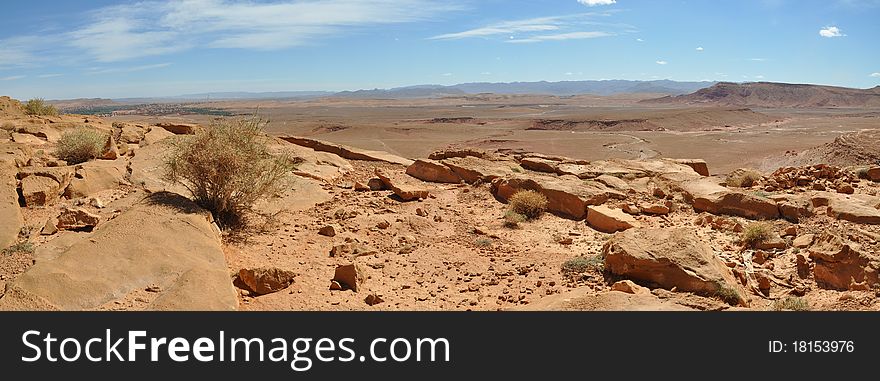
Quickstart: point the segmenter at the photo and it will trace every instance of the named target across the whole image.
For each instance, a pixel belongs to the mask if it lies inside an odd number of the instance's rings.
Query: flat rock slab
[[[513,174],[519,172],[523,171],[516,162],[505,160],[498,161],[488,160],[471,156],[466,157],[452,157],[442,160],[441,163],[448,167],[460,178],[466,182],[471,184],[480,181],[489,182],[497,178]]]
[[[615,234],[603,247],[603,253],[605,260],[605,268],[613,274],[637,281],[655,284],[661,288],[696,293],[709,296],[724,295],[743,306],[748,306],[745,292],[738,283],[725,265],[715,254],[709,245],[704,242],[690,228],[637,228]]]
[[[408,176],[400,174],[388,172],[381,169],[377,168],[375,172],[376,176],[381,180],[385,188],[391,190],[404,201],[410,201],[420,199],[427,199],[430,192],[422,183]]]
[[[626,230],[640,225],[637,220],[631,216],[618,209],[612,209],[601,205],[599,206],[587,206],[587,215],[586,219],[588,224],[596,230],[607,233],[613,233]]]
[[[515,193],[522,190],[532,190],[543,194],[548,200],[547,210],[562,217],[580,220],[586,218],[586,205],[600,205],[611,199],[626,199],[626,194],[609,188],[599,183],[588,183],[573,176],[561,176],[530,174],[515,174],[495,179],[492,183],[492,192],[495,197],[505,202]]]
[[[717,215],[728,215],[760,220],[775,219],[780,217],[779,207],[776,202],[770,199],[756,195],[736,190],[732,190],[722,186],[707,178],[708,179],[686,182],[681,185],[686,201],[690,202],[696,210],[708,212]]]
[[[457,174],[449,167],[438,161],[429,159],[417,159],[414,163],[407,167],[406,174],[424,181],[440,183],[459,183],[462,181],[461,177]]]
[[[310,148],[316,151],[327,152],[334,154],[343,158],[353,160],[376,161],[385,162],[407,166],[411,165],[414,161],[387,152],[366,150],[351,147],[339,144],[299,137],[287,136],[281,136],[279,138],[290,143]]]
[[[13,292],[5,294],[0,301],[0,310],[56,309],[61,310],[90,310],[123,298],[129,294],[157,284],[162,291],[145,308],[149,310],[236,310],[238,302],[220,245],[220,237],[210,221],[210,215],[182,196],[163,192],[148,196],[114,219],[101,226],[92,233],[62,240],[66,246],[53,251],[52,247],[40,247],[39,251],[53,252],[39,260],[26,272],[7,285]],[[42,246],[52,246],[54,240]]]

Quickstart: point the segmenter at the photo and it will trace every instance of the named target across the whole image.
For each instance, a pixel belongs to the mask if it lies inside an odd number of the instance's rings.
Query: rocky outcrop
[[[22,215],[18,203],[18,195],[16,191],[16,183],[13,166],[4,162],[0,162],[0,250],[4,249],[15,241],[23,223]]]
[[[728,215],[760,220],[775,219],[780,216],[779,208],[773,200],[757,195],[729,189],[708,180],[697,180],[682,184],[685,200],[693,205],[695,210],[707,212],[718,215]]]
[[[478,182],[478,181],[489,182],[497,178],[512,174],[518,171],[521,172],[516,162],[510,161],[495,161],[483,159],[476,157],[469,156],[467,157],[454,157],[445,159],[441,161],[444,165],[448,167],[460,178],[464,181],[471,184]]]
[[[586,205],[600,205],[611,199],[625,199],[625,194],[608,188],[598,183],[587,183],[573,176],[532,175],[517,174],[495,179],[492,183],[492,194],[505,203],[515,193],[521,190],[531,190],[543,194],[548,200],[547,210],[553,213],[570,219],[581,220],[586,217]]]
[[[696,172],[702,176],[708,176],[710,175],[706,161],[702,159],[669,159],[678,164],[686,165],[692,168]]]
[[[62,195],[72,180],[74,173],[72,167],[28,167],[19,170],[18,177],[21,181],[21,186],[22,194],[25,200],[26,206],[39,206],[48,205]]]
[[[626,230],[640,225],[637,220],[631,216],[618,209],[612,209],[601,205],[599,206],[588,206],[586,220],[588,225],[597,230],[606,233],[613,233]]]
[[[377,168],[375,172],[376,176],[381,180],[385,188],[391,190],[404,201],[409,201],[428,198],[430,192],[426,188],[407,177],[401,176],[396,174],[392,174],[381,169]]]
[[[156,126],[161,128],[176,135],[194,135],[201,127],[196,124],[185,123],[167,122],[156,123]]]
[[[56,227],[60,229],[71,230],[85,230],[89,231],[95,227],[100,221],[100,216],[99,216],[81,208],[65,208],[58,217],[58,221]]]
[[[462,180],[452,169],[440,162],[429,159],[419,159],[409,166],[407,167],[406,174],[424,181],[442,183],[460,183]]]
[[[836,198],[828,204],[827,214],[832,217],[841,220],[862,224],[880,225],[880,211],[875,207],[860,202],[856,200],[849,200],[841,198]]]
[[[864,252],[859,245],[840,236],[828,232],[816,237],[808,250],[810,258],[814,261],[813,273],[816,281],[821,287],[840,290],[858,289],[862,290],[869,289],[879,282],[878,277],[878,271],[880,271],[880,258],[877,254]]]
[[[124,184],[129,184],[125,179],[126,164],[121,161],[93,161],[76,165],[75,176],[71,181],[64,194],[70,198],[88,197],[105,190],[114,189]]]
[[[687,228],[637,228],[618,233],[607,242],[603,248],[606,269],[616,275],[640,282],[650,283],[662,288],[696,293],[711,296],[719,295],[729,302],[747,306],[748,302],[744,292],[726,266],[717,258],[709,245],[704,242],[691,230]]]
[[[236,310],[238,302],[227,268],[218,233],[212,226],[210,215],[184,197],[168,193],[159,193],[149,196],[84,238],[68,233],[38,248],[36,264],[7,285],[8,292],[0,300],[0,310],[58,309],[63,310],[92,310],[153,286],[161,290],[152,300],[144,299],[140,308],[148,310]],[[56,242],[67,241],[67,245],[52,247]]]
[[[282,136],[279,138],[290,143],[310,148],[316,151],[327,152],[337,155],[343,158],[353,160],[376,161],[385,162],[407,166],[411,165],[414,161],[382,151],[374,151],[359,149],[338,144],[300,137],[286,136]]]

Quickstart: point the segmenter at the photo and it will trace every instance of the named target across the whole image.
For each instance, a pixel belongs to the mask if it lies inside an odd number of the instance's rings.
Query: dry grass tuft
[[[530,190],[522,190],[513,194],[508,201],[509,202],[510,210],[525,217],[526,219],[531,220],[538,218],[545,212],[548,202],[546,197],[540,193]]]

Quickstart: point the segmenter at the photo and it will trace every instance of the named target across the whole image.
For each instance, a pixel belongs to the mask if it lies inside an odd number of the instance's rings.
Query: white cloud
[[[538,35],[523,39],[508,40],[509,43],[533,43],[547,41],[559,41],[577,39],[588,39],[612,36],[613,34],[605,32],[593,31],[589,32],[576,32],[559,34],[545,35]]]
[[[667,61],[663,60],[659,60],[654,62],[657,64],[660,65],[667,65],[668,63]]]
[[[16,75],[14,76],[0,77],[0,81],[11,81],[21,79],[27,77],[23,75]]]
[[[847,36],[837,27],[835,26],[829,26],[824,28],[820,29],[819,34],[820,36],[828,38]]]
[[[759,62],[763,62],[768,60],[764,58],[763,58],[750,58],[749,61]]]
[[[481,75],[492,75],[492,72],[488,72],[489,71],[485,72],[482,72]]]
[[[756,79],[763,79],[766,77],[762,75],[757,75],[753,77]]]
[[[166,54],[198,47],[261,50],[275,50],[316,43],[322,39],[337,36],[362,27],[429,20],[441,13],[461,9],[456,3],[436,0],[347,0],[258,2],[238,0],[156,0],[104,7],[90,13],[84,26],[65,34],[71,46],[85,52],[100,62],[113,62],[142,57]]]
[[[870,77],[874,77],[876,78],[880,77],[880,72],[874,72],[869,75]]]
[[[453,76],[453,73],[443,73],[442,76],[446,77],[450,77]]]
[[[578,3],[592,7],[592,6],[607,5],[615,4],[617,0],[576,0],[578,1]]]
[[[52,73],[48,74],[43,74],[36,76],[39,78],[51,78],[63,76],[63,74],[57,73]]]
[[[645,41],[641,38],[636,38],[636,41],[639,42],[643,42]]]
[[[105,68],[97,68],[90,71],[85,74],[91,75],[104,74],[137,72],[140,71],[156,69],[168,67],[172,65],[171,63],[161,63],[157,64],[144,65],[131,67]]]
[[[703,47],[697,47],[696,50],[697,51],[701,52],[705,50],[704,49]]]
[[[619,33],[633,33],[635,29],[632,25],[607,23],[591,21],[594,17],[609,16],[611,13],[605,13],[585,13],[572,15],[552,16],[520,20],[503,21],[464,31],[439,35],[428,38],[432,40],[455,40],[469,38],[490,38],[503,39],[511,43],[532,43],[537,42],[592,38],[610,36]],[[593,29],[608,29],[604,31],[584,31],[585,26],[589,26]]]

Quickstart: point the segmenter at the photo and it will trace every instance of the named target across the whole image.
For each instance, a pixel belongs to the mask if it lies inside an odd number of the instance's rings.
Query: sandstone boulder
[[[115,189],[124,184],[129,184],[125,179],[126,171],[126,163],[119,161],[90,161],[76,166],[76,175],[71,181],[64,194],[70,198],[89,197],[99,192],[110,189]]]
[[[462,179],[449,167],[437,161],[426,159],[419,159],[409,166],[407,167],[406,174],[424,181],[442,183],[460,183]]]
[[[162,291],[152,300],[145,300],[141,308],[149,310],[236,310],[238,302],[227,268],[218,233],[212,228],[208,213],[182,196],[166,193],[159,193],[149,196],[90,234],[84,236],[74,233],[67,233],[41,246],[36,253],[38,260],[31,268],[6,286],[15,292],[5,294],[0,301],[0,310],[42,309],[85,310],[98,309],[135,292],[156,284]],[[53,248],[54,243],[66,241],[66,245]]]
[[[200,129],[199,125],[187,123],[165,122],[162,122],[155,125],[161,128],[176,135],[194,135]]]
[[[601,205],[599,206],[587,206],[587,212],[586,221],[590,226],[599,231],[607,233],[613,233],[626,230],[635,227],[639,225],[638,221],[631,216],[618,209],[612,209]]]
[[[875,253],[864,252],[859,245],[840,236],[826,232],[816,237],[808,250],[811,258],[814,262],[813,273],[816,281],[821,287],[840,290],[846,290],[866,286],[871,287],[878,282],[878,270],[880,270],[880,257]]]
[[[337,282],[345,288],[350,289],[356,293],[366,280],[366,277],[361,266],[356,263],[352,263],[350,264],[337,266],[334,276],[332,280]]]
[[[624,292],[629,294],[650,295],[650,289],[639,285],[629,280],[623,280],[613,283],[611,287],[612,291],[617,291]]]
[[[543,194],[548,200],[547,210],[555,214],[571,219],[580,220],[586,218],[586,205],[600,205],[611,199],[625,199],[626,195],[618,191],[610,189],[599,183],[587,183],[573,176],[532,175],[516,174],[495,179],[492,183],[492,194],[504,203],[516,192],[522,190],[532,190]]]
[[[686,165],[692,168],[696,172],[702,176],[708,176],[710,175],[706,161],[701,159],[672,159],[670,160],[676,163]]]
[[[710,180],[697,180],[682,184],[685,200],[693,205],[695,210],[707,212],[718,215],[729,215],[743,217],[751,219],[775,219],[779,217],[779,208],[773,200],[760,196],[736,190],[730,190]]]
[[[866,173],[869,180],[876,182],[880,182],[880,167],[875,167],[868,169],[867,173]]]
[[[259,267],[261,268],[241,269],[238,273],[238,280],[248,290],[257,295],[264,295],[280,291],[290,286],[293,282],[296,274],[292,271],[279,269],[274,267]]]
[[[148,132],[144,134],[144,138],[140,142],[140,146],[148,146],[156,143],[170,137],[174,136],[175,134],[163,128],[151,128]]]
[[[126,124],[120,128],[119,134],[118,141],[122,143],[129,144],[136,144],[140,143],[144,136],[144,132],[142,128],[130,124]]]
[[[418,183],[410,178],[387,172],[379,168],[378,167],[375,171],[376,176],[380,179],[386,189],[390,189],[399,197],[404,201],[409,201],[428,198],[429,194],[429,190],[424,187],[423,184]]]
[[[723,262],[717,258],[710,246],[701,240],[694,231],[687,228],[637,228],[618,233],[607,242],[603,248],[606,269],[612,273],[627,278],[651,283],[663,288],[691,292],[712,296],[719,295],[734,303],[744,306],[748,305],[745,293]]]
[[[862,224],[880,225],[880,210],[872,206],[863,203],[858,200],[852,199],[836,198],[828,204],[827,213],[828,215],[837,219]]]
[[[58,218],[58,222],[56,226],[60,229],[71,230],[92,230],[100,221],[100,216],[93,214],[86,210],[81,208],[65,208]]]
[[[440,162],[451,169],[461,180],[471,184],[478,181],[489,182],[500,177],[516,173],[517,170],[521,171],[517,163],[512,161],[493,161],[471,156],[466,157],[453,157],[445,159]]]
[[[553,173],[557,173],[556,166],[560,163],[553,160],[543,158],[535,157],[524,157],[519,162],[520,166],[526,169],[538,172]]]
[[[99,158],[106,160],[115,160],[120,156],[119,152],[118,147],[114,138],[113,139],[113,134],[108,134],[108,136],[103,148],[102,147],[102,152]]]
[[[21,180],[21,189],[22,195],[25,201],[25,205],[29,207],[49,205],[57,199],[60,192],[60,184],[52,178],[40,176],[28,176]]]

